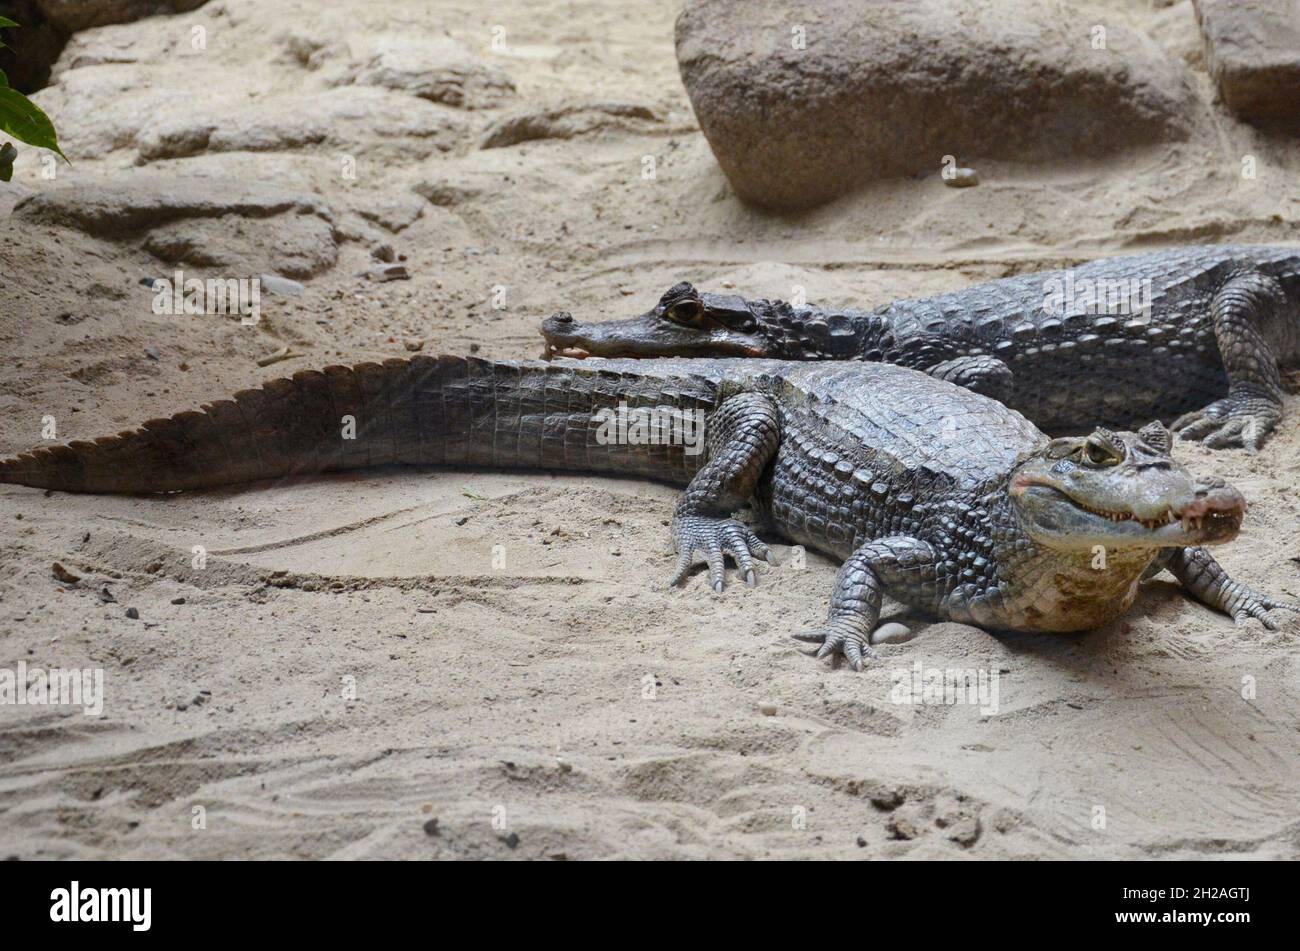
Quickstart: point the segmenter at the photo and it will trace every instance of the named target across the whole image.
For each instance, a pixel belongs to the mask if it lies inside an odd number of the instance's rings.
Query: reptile
[[[1300,249],[1262,246],[1198,246],[1093,261],[1075,268],[1025,274],[927,298],[898,300],[872,310],[827,309],[701,292],[687,282],[674,285],[650,311],[632,319],[587,323],[561,312],[543,323],[548,355],[623,357],[763,357],[787,360],[855,360],[892,363],[917,369],[1007,402],[1049,433],[1060,434],[1098,425],[1125,427],[1155,418],[1167,419],[1181,436],[1215,448],[1241,446],[1253,452],[1265,442],[1282,417],[1282,368],[1300,361]]]
[[[34,450],[0,461],[0,481],[75,493],[168,493],[388,464],[557,469],[643,476],[685,487],[670,524],[678,557],[671,585],[688,579],[697,555],[703,555],[711,588],[722,593],[728,555],[745,581],[754,585],[756,561],[771,561],[769,547],[734,512],[748,503],[764,529],[842,560],[825,624],[796,636],[819,644],[818,657],[841,653],[856,670],[875,653],[869,643],[885,593],[933,615],[996,630],[1059,632],[1097,628],[1129,608],[1143,579],[1167,568],[1195,598],[1244,622],[1253,617],[1274,628],[1274,608],[1300,609],[1231,579],[1205,548],[1235,538],[1247,507],[1241,493],[1218,478],[1196,478],[1169,456],[1171,433],[1156,421],[1133,433],[1098,427],[1087,436],[1050,439],[1015,410],[949,382],[889,364],[807,363],[741,359],[490,362],[476,358],[418,356],[300,373],[115,435]],[[680,425],[634,428],[650,414]],[[610,427],[613,414],[633,425]]]

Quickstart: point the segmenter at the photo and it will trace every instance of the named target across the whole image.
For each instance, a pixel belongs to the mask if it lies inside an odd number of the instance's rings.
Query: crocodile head
[[[741,297],[698,292],[691,284],[683,282],[671,287],[650,311],[634,318],[597,323],[582,323],[567,313],[559,313],[544,321],[541,331],[547,343],[543,357],[564,356],[582,358],[589,356],[644,358],[667,357],[779,357],[779,327],[757,312]]]
[[[1096,547],[1146,549],[1216,544],[1230,541],[1237,536],[1247,506],[1241,493],[1218,478],[1197,478],[1170,457],[1171,434],[1156,421],[1134,433],[1098,429],[1088,436],[1057,439],[1015,469],[1009,491],[1015,508],[1028,535],[1046,548],[1080,551]]]

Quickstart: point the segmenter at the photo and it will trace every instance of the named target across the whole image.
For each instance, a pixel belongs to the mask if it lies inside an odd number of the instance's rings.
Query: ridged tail
[[[663,406],[707,412],[715,404],[716,390],[706,381],[680,377],[666,378],[539,362],[492,362],[469,357],[420,357],[301,372],[211,404],[108,437],[34,450],[0,462],[0,482],[74,492],[139,494],[181,491],[387,464],[476,465],[509,468],[556,468],[624,473],[685,482],[702,461],[678,445],[629,445],[601,434],[600,411],[619,406]]]

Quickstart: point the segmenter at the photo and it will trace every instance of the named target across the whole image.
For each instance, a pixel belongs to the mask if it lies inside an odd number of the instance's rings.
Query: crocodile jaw
[[[1133,512],[1097,509],[1057,488],[1041,483],[1017,480],[1013,482],[1011,494],[1027,530],[1033,539],[1047,547],[1065,549],[1087,549],[1096,546],[1135,548],[1157,548],[1220,544],[1233,540],[1239,532],[1246,508],[1245,500],[1235,488],[1224,486],[1172,502],[1161,512],[1137,514]]]

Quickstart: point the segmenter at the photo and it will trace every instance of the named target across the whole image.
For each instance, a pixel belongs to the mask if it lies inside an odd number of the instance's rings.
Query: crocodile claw
[[[1269,612],[1273,610],[1286,610],[1300,612],[1300,604],[1278,600],[1241,584],[1239,589],[1233,593],[1227,607],[1237,625],[1242,626],[1252,618],[1259,620],[1267,630],[1277,630],[1279,623]]]
[[[699,551],[704,555],[708,565],[709,583],[715,592],[721,593],[725,586],[724,575],[725,555],[731,555],[735,560],[740,574],[748,585],[753,586],[757,581],[754,558],[771,563],[770,550],[747,526],[735,520],[693,515],[675,517],[673,524],[674,545],[679,555],[675,572],[668,586],[676,585],[687,576],[694,562],[695,553]]]
[[[1170,428],[1183,439],[1200,442],[1212,449],[1240,447],[1254,453],[1261,447],[1280,420],[1282,414],[1270,401],[1230,395],[1199,410],[1187,413],[1175,420]]]
[[[816,629],[792,635],[797,640],[821,644],[815,656],[822,658],[838,653],[842,654],[855,671],[861,671],[867,659],[875,659],[879,656],[869,644],[870,631],[855,619],[833,618]]]

